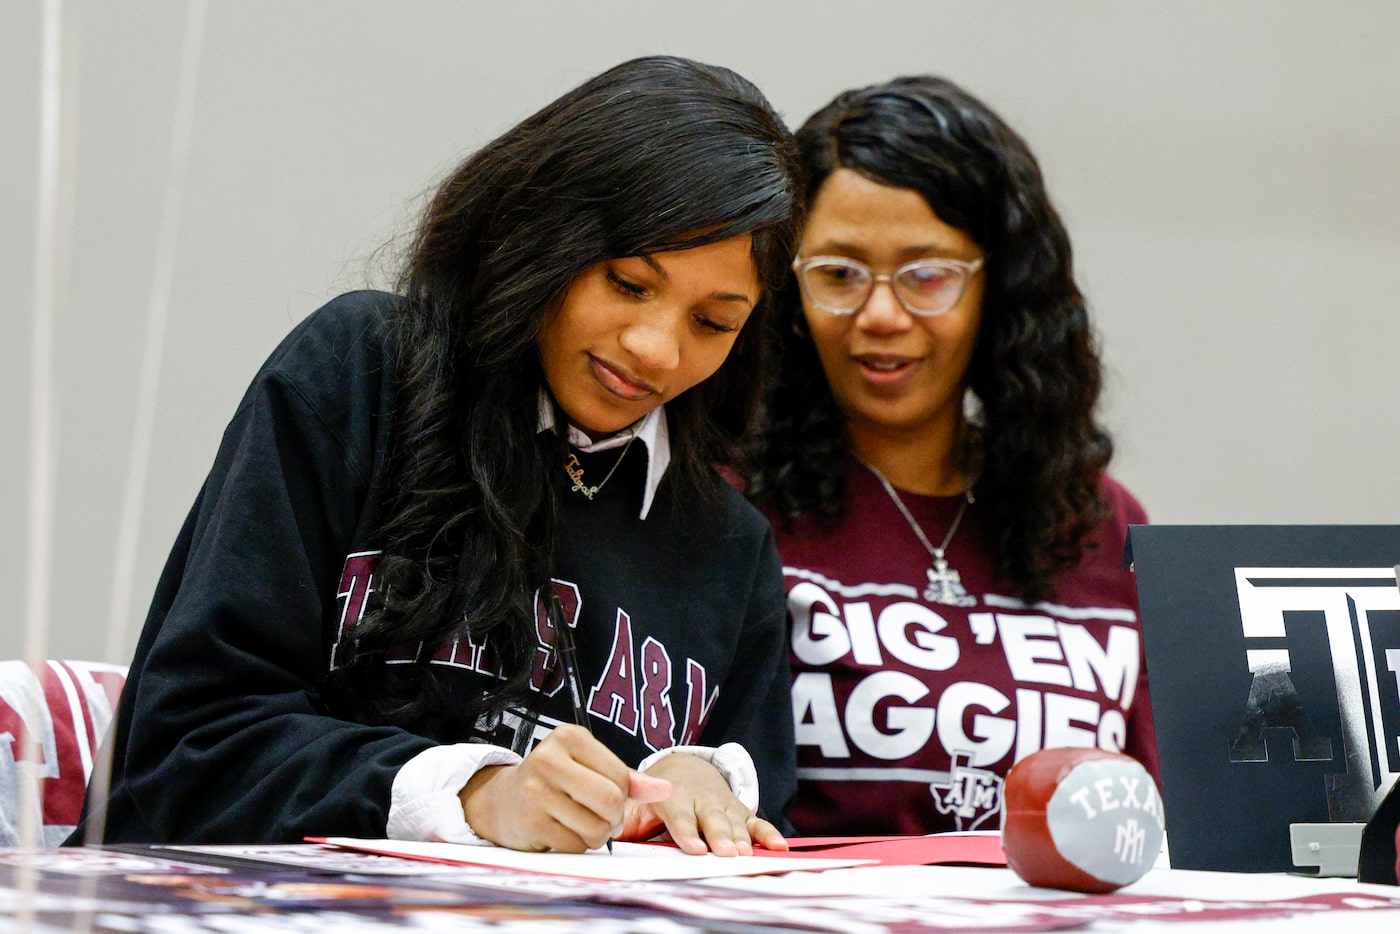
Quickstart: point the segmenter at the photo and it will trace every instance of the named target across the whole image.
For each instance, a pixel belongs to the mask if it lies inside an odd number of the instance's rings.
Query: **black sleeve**
[[[185,534],[186,553],[177,545],[133,666],[124,715],[128,730],[116,769],[128,825],[114,827],[111,837],[163,842],[294,842],[308,835],[384,835],[392,781],[400,765],[433,743],[397,728],[368,726],[328,716],[320,691],[337,616],[336,584],[355,530],[368,479],[367,442],[349,437],[343,412],[327,417],[313,401],[306,376],[272,368],[260,375],[228,429]],[[344,384],[346,361],[333,359],[323,371],[327,380]]]
[[[792,721],[790,660],[787,649],[786,603],[781,564],[770,530],[763,538],[756,557],[749,608],[735,656],[736,663],[724,685],[715,714],[701,735],[701,743],[716,746],[730,741],[742,744],[754,759],[760,786],[760,814],[786,833],[792,832],[784,814],[796,790],[794,729]]]
[[[1400,841],[1400,782],[1392,785],[1376,812],[1365,825],[1360,844],[1358,881],[1363,882],[1393,885],[1400,884],[1400,862],[1397,858],[1397,845]]]

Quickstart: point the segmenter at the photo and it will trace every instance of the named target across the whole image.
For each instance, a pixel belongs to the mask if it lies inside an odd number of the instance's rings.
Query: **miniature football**
[[[1091,893],[1107,893],[1140,879],[1155,862],[1163,842],[1163,812],[1156,784],[1142,764],[1127,755],[1089,748],[1052,748],[1039,751],[1016,763],[1006,777],[1004,789],[1005,813],[1002,840],[1009,867],[1030,885]]]

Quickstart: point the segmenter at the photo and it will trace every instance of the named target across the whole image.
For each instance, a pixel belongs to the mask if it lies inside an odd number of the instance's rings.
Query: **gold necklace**
[[[931,567],[926,571],[928,581],[922,595],[925,600],[946,605],[967,607],[977,605],[976,597],[968,593],[961,582],[960,573],[950,565],[946,557],[946,550],[954,536],[969,505],[974,502],[970,483],[964,491],[963,500],[942,542],[934,547],[893,486],[879,470],[862,460],[861,462],[879,481],[931,558]]]
[[[636,437],[635,431],[627,442],[618,458],[604,477],[597,485],[590,487],[583,483],[584,470],[576,455],[572,451],[564,464],[564,470],[573,483],[571,491],[582,493],[590,502],[614,474],[622,462]]]

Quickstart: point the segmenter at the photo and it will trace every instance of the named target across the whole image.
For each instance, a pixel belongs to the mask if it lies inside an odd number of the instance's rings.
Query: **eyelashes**
[[[612,287],[624,296],[635,299],[643,299],[649,295],[649,290],[645,287],[623,277],[614,271],[608,270],[605,277]],[[718,334],[731,334],[738,331],[740,327],[727,325],[701,314],[697,314],[692,317],[697,325],[709,333]]]
[[[631,297],[638,298],[643,297],[647,292],[646,288],[623,278],[613,271],[608,271],[606,275],[609,282],[620,292]]]
[[[724,325],[703,316],[696,316],[695,320],[703,328],[712,332],[720,334],[727,334],[736,332],[739,328]]]

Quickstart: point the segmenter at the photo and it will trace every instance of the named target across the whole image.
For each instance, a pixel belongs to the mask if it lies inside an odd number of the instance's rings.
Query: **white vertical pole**
[[[53,396],[53,344],[56,283],[60,152],[62,0],[43,0],[42,17],[36,236],[31,354],[31,392],[27,577],[25,599],[25,659],[39,677],[43,677],[49,610],[49,586],[52,556],[56,432]],[[18,840],[22,849],[38,847],[42,807],[39,737],[33,728],[25,730],[18,764],[20,780]],[[29,930],[34,920],[35,869],[28,861],[22,861],[19,870],[20,903],[17,918],[21,930]]]

